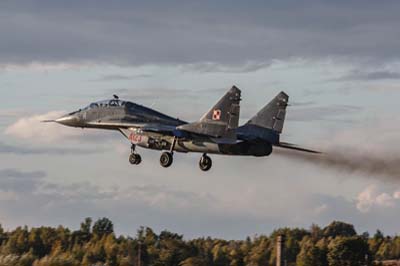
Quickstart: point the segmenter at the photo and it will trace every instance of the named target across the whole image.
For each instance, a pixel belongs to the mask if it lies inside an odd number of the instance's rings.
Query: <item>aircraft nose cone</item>
[[[70,126],[78,126],[79,122],[79,118],[74,115],[65,115],[55,120],[55,122],[56,122],[63,125]]]

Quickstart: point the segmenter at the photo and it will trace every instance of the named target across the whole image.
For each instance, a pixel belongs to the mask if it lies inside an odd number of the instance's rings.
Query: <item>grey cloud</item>
[[[110,95],[110,93],[115,93],[124,98],[128,100],[130,99],[139,100],[156,100],[168,98],[176,98],[177,96],[186,98],[194,95],[194,91],[187,89],[161,88],[126,88],[122,89],[118,89],[112,90],[106,94]]]
[[[349,74],[343,77],[338,79],[339,81],[342,80],[346,81],[347,80],[357,80],[366,81],[383,80],[396,79],[394,80],[400,79],[400,73],[393,72],[389,71],[376,71],[370,72],[354,71]]]
[[[25,193],[25,192],[34,190],[41,181],[41,179],[45,177],[46,173],[42,171],[25,172],[15,169],[0,169],[0,191],[16,191],[21,193]]]
[[[311,106],[316,104],[316,102],[312,101],[308,101],[304,102],[290,102],[290,106],[298,106],[300,107],[305,106]]]
[[[83,154],[92,154],[100,151],[97,149],[88,149],[78,148],[66,147],[62,148],[41,146],[42,147],[31,147],[26,145],[20,146],[11,145],[0,142],[0,154],[5,154],[28,155],[39,155],[43,154],[56,155],[60,155]]]
[[[400,41],[397,37],[400,32],[398,11],[400,7],[399,1],[388,1],[383,4],[378,1],[342,1],[328,2],[320,0],[311,0],[299,3],[291,1],[253,1],[249,3],[222,1],[188,1],[182,2],[124,1],[109,1],[83,2],[75,0],[66,2],[42,1],[21,1],[3,1],[0,5],[0,33],[3,37],[0,46],[1,64],[38,62],[111,63],[123,65],[158,64],[186,64],[210,62],[226,65],[245,65],[249,62],[268,62],[272,59],[283,59],[291,57],[327,57],[336,56],[348,58],[368,58],[376,60],[394,60],[399,58]],[[222,70],[207,66],[200,71]],[[244,71],[256,71],[257,67],[245,68]]]
[[[392,212],[374,210],[366,214],[358,212],[353,201],[341,197],[310,193],[302,195],[302,201],[298,200],[299,194],[295,197],[286,197],[293,194],[289,188],[285,197],[271,198],[272,204],[276,205],[278,216],[274,211],[260,205],[260,201],[254,202],[253,210],[248,212],[236,203],[238,198],[234,194],[219,196],[206,193],[189,191],[182,188],[174,188],[167,185],[130,185],[122,184],[118,186],[104,187],[88,182],[80,182],[69,184],[63,184],[55,183],[46,178],[46,173],[41,171],[24,172],[14,169],[2,169],[0,173],[0,204],[2,223],[8,227],[12,227],[23,224],[31,225],[56,225],[61,224],[74,228],[86,217],[90,216],[95,218],[107,216],[113,220],[118,234],[134,234],[139,226],[149,226],[158,231],[166,229],[185,234],[186,237],[210,236],[229,238],[241,238],[256,233],[269,233],[275,228],[283,226],[301,226],[308,227],[312,221],[324,225],[335,219],[339,219],[356,224],[360,231],[375,229],[376,221],[380,226],[378,219],[370,217],[387,217],[396,218]],[[265,199],[264,189],[246,192],[246,188],[243,195],[252,196],[247,193],[260,194],[256,199]],[[385,221],[385,230],[392,232],[396,232],[397,224]],[[2,200],[2,191],[12,191],[14,198],[10,200]],[[281,213],[280,208],[292,208],[290,212]],[[278,202],[285,198],[285,203],[281,206]],[[6,176],[10,176],[8,182],[3,182]],[[270,193],[268,197],[274,197],[274,193]],[[273,178],[265,183],[273,182]]]
[[[0,178],[6,178],[25,179],[29,179],[31,178],[36,179],[40,178],[39,179],[46,176],[46,173],[43,171],[38,171],[26,172],[18,171],[20,170],[9,168],[11,169],[0,169]]]
[[[129,75],[114,74],[110,75],[105,75],[101,76],[97,79],[91,81],[102,81],[106,82],[111,81],[132,80],[136,78],[145,78],[152,77],[152,75],[150,74],[145,74]]]
[[[249,62],[239,65],[229,66],[217,63],[213,63],[210,62],[206,63],[201,63],[185,65],[183,68],[184,71],[188,70],[206,73],[210,72],[215,73],[247,73],[256,71],[265,68],[269,67],[271,64],[271,62]]]
[[[358,213],[354,203],[341,197],[335,197],[317,194],[308,195],[299,206],[308,210],[301,209],[295,210],[288,216],[292,217],[303,216],[307,213],[308,218],[290,222],[286,214],[281,217],[267,217],[250,215],[239,208],[236,213],[226,209],[219,199],[209,195],[169,188],[161,185],[139,185],[124,187],[115,187],[107,190],[87,182],[68,184],[60,184],[52,183],[41,178],[37,174],[38,178],[31,178],[29,182],[21,183],[18,178],[13,178],[14,186],[8,184],[6,188],[14,192],[16,196],[15,200],[7,201],[0,200],[1,215],[6,218],[5,225],[9,227],[23,224],[32,225],[56,225],[61,224],[75,228],[85,217],[90,216],[95,218],[106,216],[114,221],[117,233],[134,234],[139,226],[149,226],[158,231],[167,229],[182,233],[187,237],[194,237],[211,235],[217,237],[242,238],[255,232],[262,233],[268,233],[278,226],[309,226],[311,221],[326,224],[336,218],[360,225],[363,230],[374,229],[373,222],[364,223],[365,214]],[[15,176],[29,176],[29,172],[20,172],[6,169],[5,172]],[[395,230],[395,226],[389,226],[387,230]],[[4,190],[3,183],[0,178],[0,184]],[[380,213],[387,217],[388,213]]]
[[[140,225],[150,226],[157,230],[168,229],[183,233],[190,237],[194,236],[211,235],[220,236],[227,232],[230,236],[239,237],[238,228],[247,228],[250,224],[252,229],[256,228],[262,230],[262,222],[260,218],[232,213],[218,209],[219,201],[211,196],[173,189],[162,186],[148,185],[112,188],[105,191],[101,187],[88,183],[83,182],[63,185],[52,183],[40,178],[34,178],[27,182],[23,183],[16,178],[14,178],[5,183],[0,179],[1,191],[14,191],[15,199],[8,201],[0,201],[0,207],[7,226],[43,224],[57,225],[62,224],[75,227],[85,217],[109,217],[115,222],[117,232],[133,234]],[[227,224],[230,224],[230,229],[225,229]]]
[[[330,120],[338,120],[338,117],[345,115],[348,120],[348,116],[358,112],[362,110],[362,108],[356,106],[342,105],[331,105],[333,106],[319,107],[312,107],[293,109],[288,113],[288,120],[297,121],[307,121]]]

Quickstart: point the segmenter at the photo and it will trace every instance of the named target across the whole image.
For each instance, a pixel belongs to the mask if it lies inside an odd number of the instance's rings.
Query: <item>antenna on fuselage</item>
[[[115,94],[113,94],[114,99],[119,100],[119,97]]]

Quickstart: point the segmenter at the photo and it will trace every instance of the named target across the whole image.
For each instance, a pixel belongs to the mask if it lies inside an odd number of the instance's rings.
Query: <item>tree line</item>
[[[163,231],[158,234],[148,227],[141,227],[135,236],[115,236],[113,222],[106,218],[99,219],[93,223],[92,218],[86,218],[81,224],[79,230],[71,230],[63,226],[53,227],[19,227],[10,231],[5,231],[0,225],[0,266],[90,266],[95,265],[122,266],[256,266],[275,265],[276,255],[276,240],[278,235],[285,235],[284,247],[285,259],[288,266],[294,265],[303,266],[334,266],[381,265],[380,261],[400,258],[400,236],[385,236],[379,229],[372,237],[367,233],[357,234],[353,225],[342,222],[335,221],[323,228],[313,224],[309,229],[293,228],[283,228],[275,230],[269,235],[259,235],[241,240],[229,240],[207,237],[185,240],[182,235],[167,231]]]

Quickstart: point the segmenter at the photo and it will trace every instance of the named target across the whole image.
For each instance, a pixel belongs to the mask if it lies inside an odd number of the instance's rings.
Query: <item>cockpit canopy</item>
[[[83,109],[84,110],[86,110],[101,107],[119,107],[128,106],[129,104],[129,102],[122,101],[118,99],[113,99],[109,100],[106,100],[95,102],[92,103]]]

